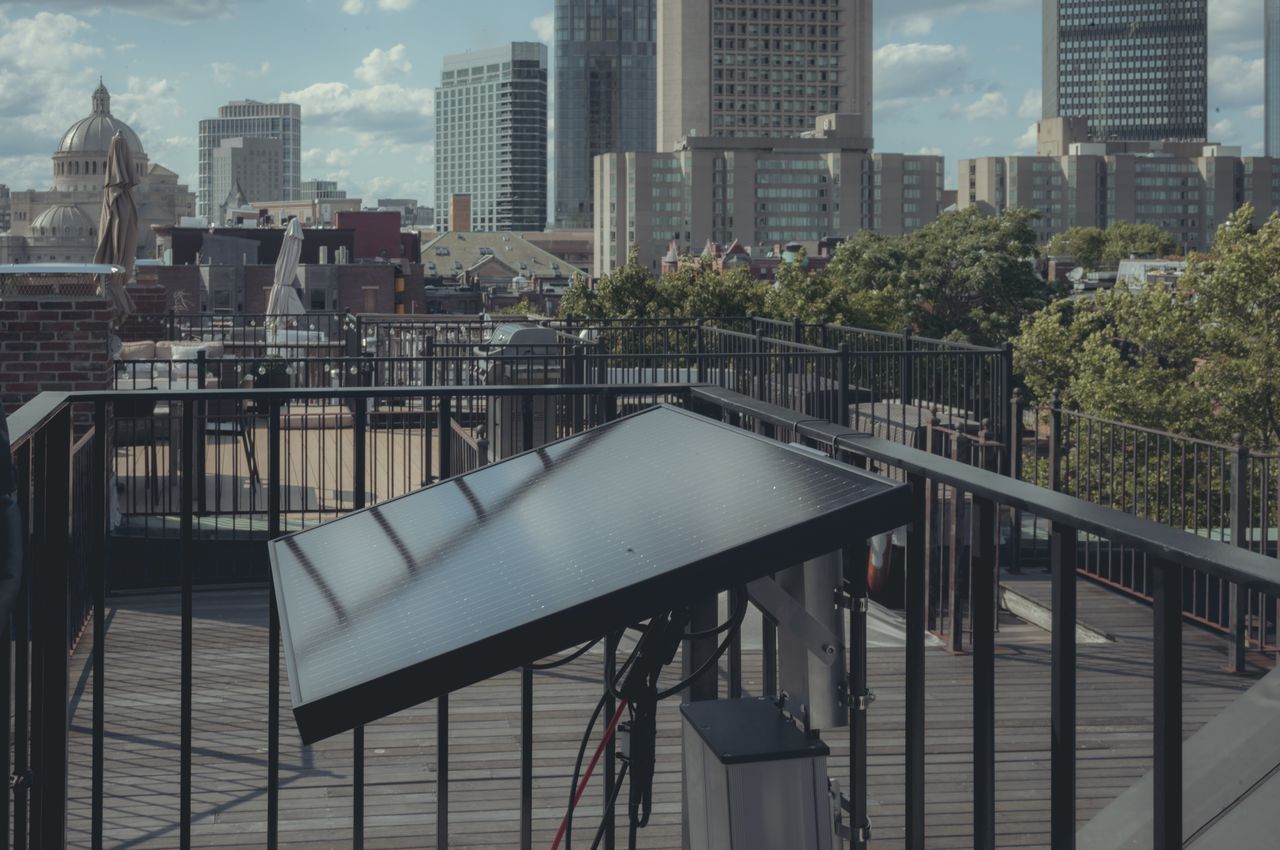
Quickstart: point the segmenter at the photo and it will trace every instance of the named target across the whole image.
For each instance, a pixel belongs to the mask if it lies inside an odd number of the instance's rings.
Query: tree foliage
[[[1250,228],[1254,210],[1246,205],[1218,230],[1211,252],[1193,255],[1177,290],[1155,285],[1135,291],[1120,287],[1091,301],[1059,300],[1026,321],[1015,347],[1015,366],[1032,395],[1044,400],[1054,389],[1063,391],[1064,400],[1091,414],[1226,443],[1240,434],[1250,446],[1269,449],[1280,445],[1280,218],[1273,216],[1255,233]]]
[[[1071,256],[1078,264],[1090,272],[1101,268],[1106,242],[1105,230],[1095,227],[1073,227],[1054,236],[1045,248],[1046,255],[1052,257]]]

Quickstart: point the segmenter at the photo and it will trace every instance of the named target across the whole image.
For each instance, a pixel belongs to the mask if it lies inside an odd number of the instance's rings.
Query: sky
[[[174,170],[195,190],[198,122],[232,99],[293,100],[303,108],[303,177],[337,180],[353,198],[412,197],[429,206],[433,187],[434,91],[443,55],[520,40],[552,42],[552,0],[124,0],[45,0],[39,3],[0,1],[0,182],[14,189],[46,189],[51,182],[50,157],[65,128],[90,112],[90,97],[100,74],[111,92],[113,112],[137,131],[151,160]],[[948,187],[955,187],[959,158],[1034,152],[1034,125],[1040,113],[1041,0],[880,0],[875,11],[875,138],[877,151],[942,153],[947,159]],[[1259,156],[1263,149],[1263,0],[1210,0],[1210,138]]]

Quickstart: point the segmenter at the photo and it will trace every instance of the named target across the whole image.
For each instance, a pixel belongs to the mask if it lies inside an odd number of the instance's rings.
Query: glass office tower
[[[593,157],[610,152],[648,152],[656,149],[656,0],[555,0],[556,73],[555,224],[558,229],[586,229],[592,226]]]
[[[1265,155],[1270,158],[1280,158],[1280,0],[1265,0]]]
[[[1044,0],[1043,117],[1088,117],[1091,138],[1096,141],[1205,141],[1207,133],[1207,0],[1127,0],[1123,3],[1094,0]]]

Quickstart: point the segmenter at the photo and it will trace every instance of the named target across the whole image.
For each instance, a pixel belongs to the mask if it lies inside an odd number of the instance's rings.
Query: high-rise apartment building
[[[795,139],[687,137],[670,153],[613,153],[596,157],[595,246],[594,275],[604,275],[626,262],[631,250],[656,273],[663,257],[673,246],[677,255],[711,242],[749,246],[754,256],[767,256],[774,246],[800,242],[815,256],[819,241],[849,237],[863,228],[894,235],[913,232],[935,220],[942,210],[944,161],[939,155],[869,154],[857,133],[857,115],[818,116],[811,131]]]
[[[250,200],[274,198],[283,188],[283,147],[280,139],[232,137],[221,141],[212,154],[211,183],[215,223],[223,223],[229,210],[237,209]]]
[[[584,229],[592,226],[593,157],[604,153],[624,151],[653,151],[656,145],[656,30],[657,0],[555,0],[556,87],[555,110],[555,224],[558,229]]]
[[[197,215],[212,217],[216,211],[215,207],[225,199],[215,196],[213,189],[213,153],[224,139],[236,137],[278,139],[282,144],[283,168],[280,200],[293,200],[299,197],[301,174],[301,106],[293,103],[265,103],[249,100],[231,102],[219,108],[215,118],[204,119],[199,122],[199,182],[197,204]]]
[[[1128,0],[1119,3],[1096,0],[1043,0],[1043,118],[1087,117],[1092,141],[1205,141],[1207,133],[1207,0]]]
[[[1265,105],[1264,109],[1265,121],[1265,153],[1268,158],[1280,158],[1280,0],[1265,0]]]
[[[1152,143],[1089,143],[1072,145],[1070,153],[1059,156],[988,157],[960,161],[959,209],[977,205],[994,213],[1015,207],[1035,210],[1040,216],[1032,223],[1042,243],[1070,227],[1105,227],[1118,222],[1148,223],[1164,229],[1176,243],[1191,251],[1208,249],[1217,228],[1246,202],[1255,206],[1255,223],[1261,225],[1280,204],[1280,161],[1263,157],[1243,157],[1239,148],[1190,142],[1156,142]]]
[[[498,48],[444,57],[441,83],[436,92],[435,208],[443,220],[436,223],[442,231],[450,229],[449,198],[460,193],[472,196],[472,228],[478,230],[545,230],[547,211],[548,49],[541,43],[517,42]]]
[[[838,113],[861,116],[860,136],[872,137],[872,0],[658,0],[658,148],[669,152],[685,136],[757,137],[796,136],[812,127],[818,115]]]

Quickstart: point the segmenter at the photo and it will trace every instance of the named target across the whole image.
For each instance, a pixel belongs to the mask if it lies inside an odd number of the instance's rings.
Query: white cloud
[[[1236,53],[1262,50],[1263,44],[1263,25],[1262,4],[1255,0],[1209,0],[1208,21],[1210,39],[1214,52],[1221,51]]]
[[[1256,104],[1248,109],[1247,115],[1250,119],[1257,120],[1261,120],[1265,119],[1266,111],[1265,104]]]
[[[1213,124],[1209,129],[1209,139],[1212,141],[1225,141],[1231,138],[1234,130],[1233,122],[1228,118],[1224,118]]]
[[[933,146],[923,146],[917,150],[918,155],[937,156],[941,156],[945,154],[941,147]]]
[[[410,8],[414,4],[414,0],[377,0],[377,4],[378,8],[387,11],[404,11]]]
[[[363,58],[361,65],[353,71],[356,78],[370,85],[386,83],[411,71],[412,65],[408,58],[408,50],[404,44],[398,44],[387,50],[376,48]]]
[[[342,12],[349,15],[357,15],[362,14],[365,10],[365,5],[364,0],[343,0],[341,8]]]
[[[1262,58],[1246,59],[1234,54],[1220,54],[1211,58],[1208,66],[1210,90],[1210,104],[1211,108],[1243,107],[1255,104],[1263,99],[1265,62]]]
[[[1042,90],[1038,88],[1034,89],[1028,89],[1025,93],[1021,104],[1018,110],[1018,117],[1028,120],[1039,120],[1042,116]]]
[[[105,9],[182,23],[230,15],[236,7],[236,0],[44,0],[40,5],[47,10],[66,10],[75,12],[92,13]],[[0,0],[0,11],[9,6],[26,5],[26,0]]]
[[[537,17],[530,21],[530,26],[536,35],[539,41],[549,44],[553,43],[554,37],[554,13],[548,13]]]
[[[1026,131],[1014,140],[1015,150],[1019,152],[1034,152],[1038,144],[1038,125],[1033,123],[1028,127]]]
[[[957,105],[952,107],[951,114],[959,116],[971,121],[992,120],[998,120],[1007,117],[1009,113],[1008,100],[1002,92],[989,92],[982,95],[975,101],[967,105]]]
[[[393,83],[384,83],[356,89],[341,82],[314,83],[303,89],[280,93],[280,100],[299,103],[308,126],[329,127],[354,131],[359,133],[400,132],[405,134],[404,142],[422,142],[428,139],[433,128],[434,92],[428,88],[416,89]]]
[[[405,11],[414,5],[415,0],[376,0],[375,4],[378,10],[396,12]],[[341,11],[349,15],[361,15],[370,8],[366,0],[343,0]]]
[[[994,142],[994,138],[990,136],[978,136],[973,138],[972,143],[974,147],[985,148],[990,147]]]
[[[933,17],[925,14],[914,14],[904,16],[895,22],[894,29],[905,37],[912,38],[917,38],[929,35],[932,31],[934,22]]]
[[[916,99],[930,97],[965,76],[971,63],[967,48],[949,44],[891,43],[876,49],[874,55],[874,85],[877,104],[904,99]]]
[[[224,85],[232,83],[241,78],[261,78],[270,73],[271,66],[270,62],[264,61],[256,67],[232,63],[215,62],[209,66],[215,81]]]

